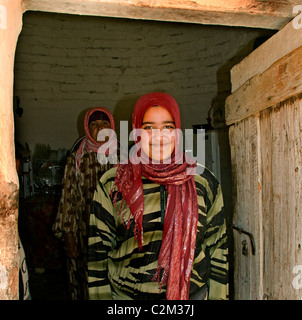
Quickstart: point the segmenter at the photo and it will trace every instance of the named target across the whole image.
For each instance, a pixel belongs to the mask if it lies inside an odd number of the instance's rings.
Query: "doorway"
[[[190,128],[194,125],[211,125],[218,134],[218,148],[220,156],[221,183],[223,188],[229,226],[232,222],[232,191],[231,170],[227,127],[224,118],[224,101],[231,91],[229,70],[253,50],[258,40],[272,36],[276,32],[262,29],[238,28],[163,22],[145,21],[32,12],[26,12],[23,17],[23,28],[16,48],[14,97],[16,102],[14,109],[17,142],[28,143],[33,160],[41,160],[34,152],[48,147],[50,151],[64,150],[69,151],[73,144],[83,133],[83,110],[95,106],[105,106],[113,112],[117,123],[122,120],[129,120],[132,108],[137,98],[142,94],[149,91],[165,91],[174,96],[181,107],[183,129]],[[232,264],[229,272],[232,276]],[[230,231],[230,246],[232,236]]]

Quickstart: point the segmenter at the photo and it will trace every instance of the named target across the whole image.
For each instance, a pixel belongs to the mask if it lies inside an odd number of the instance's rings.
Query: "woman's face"
[[[100,130],[105,129],[110,129],[111,127],[110,122],[109,122],[106,120],[95,120],[91,122],[88,127],[89,127],[89,131],[92,138],[97,142],[98,140],[98,134]],[[98,142],[105,142],[109,140],[109,136],[105,134],[103,135],[100,134],[99,139],[100,141]]]
[[[160,106],[155,106],[148,109],[145,113],[142,122],[141,128],[143,129],[141,137],[141,143],[143,151],[148,155],[150,159],[162,161],[170,157],[173,152],[175,148],[175,125],[174,120],[168,110]]]

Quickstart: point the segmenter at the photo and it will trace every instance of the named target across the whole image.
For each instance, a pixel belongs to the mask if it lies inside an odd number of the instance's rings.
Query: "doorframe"
[[[18,299],[18,217],[18,197],[19,183],[16,171],[14,139],[13,93],[14,73],[14,58],[18,37],[22,29],[22,20],[24,12],[28,10],[41,10],[51,12],[60,12],[59,4],[64,3],[65,6],[61,13],[80,14],[94,14],[93,7],[97,4],[101,7],[106,7],[106,1],[90,1],[85,4],[85,0],[81,1],[43,0],[0,0],[0,37],[1,41],[0,48],[0,112],[1,116],[0,133],[0,218],[0,299]],[[196,17],[200,16],[204,20],[186,22],[201,23],[206,23],[209,16],[208,12],[210,9],[216,25],[234,25],[234,18],[238,17],[243,21],[255,24],[248,26],[258,28],[265,19],[266,27],[273,29],[279,28],[292,17],[292,12],[288,12],[291,7],[291,3],[287,4],[285,9],[280,5],[261,12],[262,1],[257,1],[258,5],[256,14],[248,8],[235,9],[237,0],[232,0],[234,5],[229,8],[224,8],[225,12],[210,8],[197,11],[196,1],[191,1],[191,5],[195,6],[196,10],[192,6],[190,12],[185,7],[183,12],[175,11],[180,23],[183,16],[189,12]],[[139,9],[144,12],[144,16],[135,18],[142,19],[154,19],[159,11],[167,17],[167,8],[158,8],[154,10],[145,0],[137,2],[142,4]],[[116,10],[121,12],[123,8],[123,1],[115,1]],[[128,5],[128,17],[131,17],[130,10]],[[157,5],[156,0],[151,3]],[[224,20],[227,14],[229,19]],[[124,4],[130,2],[124,0]],[[132,5],[136,7],[134,0]],[[77,4],[77,10],[74,9]],[[261,20],[263,16],[267,17]]]

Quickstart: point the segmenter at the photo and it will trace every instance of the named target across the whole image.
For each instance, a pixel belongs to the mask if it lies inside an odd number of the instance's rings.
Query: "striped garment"
[[[105,165],[101,165],[97,159],[97,154],[94,152],[85,151],[81,158],[79,174],[76,174],[76,152],[71,153],[67,160],[64,173],[62,195],[59,204],[58,211],[52,229],[56,237],[64,241],[66,234],[71,233],[77,244],[77,248],[80,255],[76,258],[67,258],[67,271],[70,295],[73,300],[80,300],[87,299],[88,295],[86,276],[87,266],[86,255],[87,257],[87,231],[89,224],[89,217],[92,199],[97,183],[104,172],[112,167],[109,163]]]
[[[165,187],[154,183],[142,177],[144,191],[143,238],[143,250],[139,251],[133,232],[134,222],[130,216],[129,210],[124,204],[122,214],[118,214],[123,200],[118,192],[116,206],[113,205],[113,198],[117,191],[114,182],[116,167],[106,172],[102,177],[93,198],[90,220],[88,247],[88,281],[89,299],[124,299],[165,299],[166,287],[159,285],[156,281],[152,281],[157,267],[163,229],[164,209],[166,197]],[[207,299],[228,299],[228,273],[226,225],[223,207],[223,198],[220,185],[210,171],[198,165],[202,173],[194,176],[196,186],[199,208],[199,218],[195,253],[190,282],[190,299],[194,300]],[[129,228],[127,228],[129,218],[131,219]]]

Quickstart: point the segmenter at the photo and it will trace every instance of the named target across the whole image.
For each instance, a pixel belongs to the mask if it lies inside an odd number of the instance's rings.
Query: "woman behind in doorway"
[[[101,107],[91,109],[85,114],[84,125],[86,135],[82,140],[78,148],[71,153],[67,160],[63,181],[62,194],[55,222],[53,226],[53,231],[56,236],[64,241],[64,246],[67,258],[67,269],[71,299],[76,300],[86,300],[88,296],[87,285],[87,232],[91,203],[94,191],[99,180],[103,173],[118,163],[118,159],[120,154],[120,149],[117,141],[114,136],[110,136],[111,151],[115,151],[108,154],[108,150],[101,150],[100,147],[108,144],[109,136],[104,135],[100,138],[100,130],[105,129],[111,129],[110,133],[113,134],[115,129],[115,125],[113,117],[108,109]]]
[[[151,93],[143,96],[136,103],[132,116],[132,129],[142,129],[141,135],[136,137],[136,152],[131,154],[128,164],[120,164],[103,175],[94,196],[90,221],[88,249],[88,282],[90,299],[228,299],[228,270],[226,228],[221,187],[211,172],[202,166],[187,159],[183,151],[179,149],[180,130],[181,126],[179,108],[173,97],[164,93]]]

